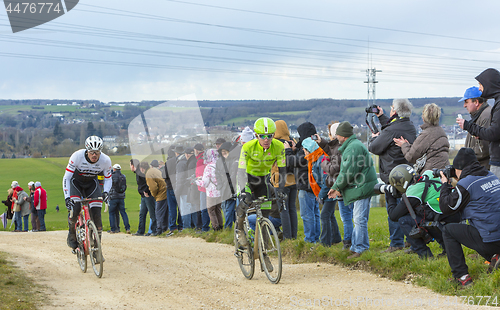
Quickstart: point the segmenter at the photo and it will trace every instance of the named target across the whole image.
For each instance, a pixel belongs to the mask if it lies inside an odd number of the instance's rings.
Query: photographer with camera
[[[434,256],[427,244],[435,239],[444,250],[442,235],[440,228],[444,222],[455,222],[458,220],[453,218],[444,216],[439,207],[439,193],[441,186],[440,179],[429,170],[425,171],[423,175],[417,175],[413,167],[406,164],[402,164],[395,167],[389,175],[390,185],[378,184],[375,187],[375,191],[379,193],[389,193],[396,197],[405,195],[397,205],[388,205],[387,209],[390,220],[395,221],[399,224],[408,241],[411,245],[411,253],[416,252],[422,259]]]
[[[413,106],[408,99],[395,99],[394,98],[389,117],[385,115],[382,108],[378,106],[378,113],[376,113],[379,119],[380,124],[382,124],[381,132],[372,135],[369,146],[369,151],[374,154],[379,156],[379,170],[382,181],[389,185],[389,174],[393,168],[400,164],[409,164],[402,152],[400,146],[399,148],[392,139],[402,137],[413,144],[416,138],[416,132],[415,127],[410,119]],[[404,235],[398,223],[388,218],[390,240],[391,240],[389,248],[383,251],[388,253],[403,249],[404,245]],[[387,209],[398,204],[400,200],[395,197],[390,193],[386,193],[385,197]]]
[[[460,214],[462,220],[468,220],[468,224],[462,223],[452,223],[444,226],[443,237],[447,253],[448,260],[454,279],[464,287],[473,283],[469,274],[464,255],[462,245],[477,251],[483,257],[490,262],[489,272],[497,269],[500,263],[500,182],[498,178],[479,163],[474,152],[471,148],[461,148],[453,162],[453,167],[459,183],[453,188],[444,172],[440,172],[442,185],[438,204],[444,215],[453,214]]]

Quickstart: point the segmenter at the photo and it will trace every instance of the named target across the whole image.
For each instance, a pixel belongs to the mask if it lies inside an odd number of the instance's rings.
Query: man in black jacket
[[[130,159],[130,166],[131,170],[136,174],[136,180],[138,187],[138,191],[141,196],[141,201],[139,217],[139,224],[137,232],[133,235],[138,236],[143,236],[145,232],[146,222],[146,216],[149,211],[150,216],[151,226],[151,230],[155,232],[156,228],[155,200],[148,188],[145,177],[140,171],[139,166],[139,160],[135,159]],[[147,235],[150,236],[149,232]]]
[[[111,230],[110,233],[118,233],[119,231],[117,227],[116,219],[119,213],[123,220],[126,232],[130,234],[130,226],[128,216],[125,210],[125,198],[126,182],[126,178],[121,172],[121,166],[118,164],[113,165],[112,180],[112,186],[109,192],[110,199],[109,200],[109,218]],[[122,188],[122,177],[125,184],[124,188]]]
[[[394,143],[393,139],[403,137],[412,144],[416,138],[416,131],[414,126],[410,119],[413,106],[408,99],[395,99],[394,98],[389,117],[385,115],[382,108],[378,106],[379,113],[377,114],[379,121],[382,126],[381,132],[372,135],[372,139],[370,140],[369,151],[374,154],[379,156],[379,167],[380,177],[384,183],[389,184],[389,175],[392,169],[400,164],[409,164],[402,153],[401,148]],[[388,219],[390,238],[391,242],[389,248],[383,251],[388,253],[403,249],[404,245],[404,235],[398,222]],[[388,192],[385,194],[386,208],[397,205],[400,201]]]
[[[458,180],[457,186],[453,187],[445,175],[441,171],[441,181],[443,185],[440,192],[439,206],[444,215],[458,212],[463,220],[467,220],[469,224],[459,223],[454,223],[444,226],[443,237],[447,253],[448,260],[454,279],[464,287],[473,283],[468,271],[462,245],[477,251],[482,257],[490,262],[489,273],[500,266],[500,195],[500,180],[478,162],[474,152],[471,148],[461,148],[453,162],[453,167]]]
[[[456,122],[460,125],[461,128],[467,131],[472,135],[482,140],[489,141],[490,165],[490,171],[500,178],[500,71],[490,68],[484,71],[475,78],[479,84],[479,89],[482,93],[481,97],[487,100],[487,99],[494,98],[495,102],[491,110],[491,123],[489,128],[482,127],[472,122],[457,118]]]

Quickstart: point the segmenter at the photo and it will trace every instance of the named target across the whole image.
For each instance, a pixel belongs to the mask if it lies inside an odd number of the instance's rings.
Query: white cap
[[[249,126],[245,127],[241,134],[241,141],[245,143],[250,141],[255,138],[254,132],[248,127]]]
[[[332,124],[330,128],[330,134],[333,138],[334,137],[336,136],[336,132],[338,127],[340,124],[341,123],[334,123],[336,124]]]
[[[28,187],[30,187],[35,184],[33,181],[31,181],[28,183]]]
[[[114,166],[113,164],[113,168],[119,170],[121,170],[121,166],[119,164],[115,164]]]
[[[16,181],[12,181],[11,186],[11,188],[15,188],[19,186],[18,182]]]
[[[36,189],[37,187],[41,187],[41,182],[37,181],[36,180],[35,185]]]

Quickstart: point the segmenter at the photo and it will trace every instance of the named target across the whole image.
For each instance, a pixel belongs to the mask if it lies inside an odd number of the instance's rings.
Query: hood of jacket
[[[311,136],[317,133],[315,126],[311,123],[310,122],[306,122],[298,126],[297,130],[299,134],[299,141],[297,144],[298,147],[301,147],[302,141]]]
[[[205,151],[204,159],[204,163],[207,165],[211,164],[215,165],[218,157],[218,151],[214,149],[209,149]]]
[[[286,122],[282,120],[279,120],[275,122],[276,127],[276,131],[274,137],[277,139],[288,141],[290,140],[290,133],[288,128]]]
[[[483,90],[481,97],[488,99],[495,97],[500,95],[500,73],[498,70],[491,68],[485,70],[481,73],[475,78],[478,82],[482,84],[484,89]]]

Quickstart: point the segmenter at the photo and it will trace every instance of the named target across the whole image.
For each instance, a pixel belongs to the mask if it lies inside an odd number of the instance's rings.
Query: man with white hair
[[[402,136],[411,143],[416,139],[416,132],[415,127],[410,119],[413,106],[408,99],[395,99],[394,98],[389,117],[384,114],[383,110],[379,105],[377,114],[380,124],[382,125],[381,132],[372,135],[369,146],[369,151],[374,154],[379,156],[379,171],[380,177],[384,183],[389,184],[389,175],[392,169],[400,164],[408,164],[400,148],[394,143],[393,138],[398,138]],[[390,240],[391,240],[389,248],[383,251],[388,253],[403,249],[404,245],[404,234],[400,227],[398,222],[393,221],[388,217]],[[386,193],[385,197],[386,201],[386,207],[398,204],[399,200],[389,193]]]

